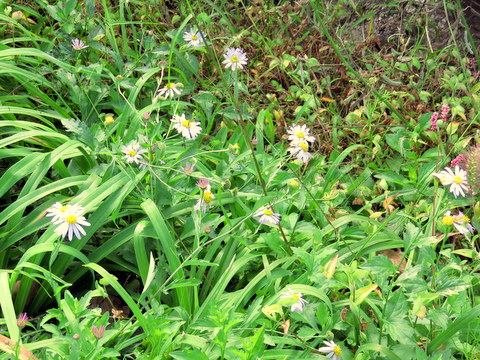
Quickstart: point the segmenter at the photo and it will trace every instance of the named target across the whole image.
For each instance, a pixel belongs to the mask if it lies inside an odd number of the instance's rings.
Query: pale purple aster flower
[[[433,176],[437,177],[444,186],[450,186],[450,192],[454,194],[455,198],[460,195],[463,197],[467,196],[464,193],[469,191],[469,188],[467,178],[467,172],[459,167],[455,166],[454,170],[447,168],[438,173],[433,173]]]
[[[282,293],[280,297],[280,299],[291,299],[295,301],[295,303],[291,304],[291,309],[290,307],[291,312],[302,312],[304,307],[304,306],[309,302],[304,299],[303,298],[301,293],[294,293],[291,289],[287,289],[287,291]]]
[[[275,225],[279,224],[281,215],[277,213],[274,213],[273,209],[269,206],[264,206],[260,208],[254,213],[254,216],[260,217],[258,221],[262,224],[270,224]]]
[[[176,95],[180,95],[183,90],[179,88],[176,83],[170,82],[169,82],[162,88],[158,90],[158,96],[159,96],[165,99],[169,98],[173,98]]]
[[[47,209],[46,217],[52,217],[51,222],[55,224],[64,220],[66,216],[71,214],[76,215],[80,215],[84,213],[84,209],[81,205],[77,204],[69,204],[63,205],[59,202],[54,203],[49,209]]]
[[[193,172],[195,168],[195,164],[191,164],[188,162],[187,161],[184,167],[181,167],[181,170],[187,175],[191,175]]]
[[[184,138],[189,139],[194,139],[201,133],[202,129],[199,125],[201,122],[191,121],[186,119],[185,114],[179,115],[174,115],[171,121],[174,125],[173,124],[174,129],[178,131]]]
[[[299,160],[306,164],[314,157],[307,151],[309,150],[309,146],[307,142],[305,141],[301,141],[296,144],[296,145],[289,148],[288,151]]]
[[[197,211],[201,209],[204,214],[209,206],[213,205],[211,203],[215,197],[211,191],[211,189],[210,185],[207,185],[207,187],[203,192],[202,196],[201,197],[197,202],[194,208]]]
[[[103,337],[105,329],[106,328],[102,325],[97,328],[96,326],[92,326],[92,331],[95,337],[95,338],[99,339]]]
[[[222,63],[225,64],[225,69],[231,68],[232,71],[236,71],[238,69],[243,69],[243,66],[247,64],[248,60],[248,59],[245,53],[241,48],[236,48],[232,47],[227,49],[227,53],[223,55],[225,59]]]
[[[69,241],[72,241],[74,235],[77,239],[81,239],[81,235],[86,235],[85,229],[84,231],[83,226],[90,226],[91,224],[87,222],[84,216],[73,214],[68,214],[65,218],[57,221],[56,225],[60,225],[53,231],[58,235],[64,238],[67,236]]]
[[[196,185],[201,189],[206,189],[209,185],[209,180],[206,178],[201,178],[197,181]]]
[[[143,149],[139,143],[133,143],[126,146],[122,146],[122,147],[121,151],[126,155],[122,158],[126,159],[127,163],[135,163],[140,165],[138,166],[142,169],[146,167],[146,165],[141,162],[143,159],[142,154],[146,152],[148,150]]]
[[[76,38],[72,40],[72,48],[77,51],[79,51],[89,47],[90,46],[85,45],[82,41]]]
[[[198,31],[197,31],[192,28],[185,32],[184,31],[183,38],[187,43],[187,46],[196,48],[202,46],[202,45],[204,41],[202,34]]]
[[[302,142],[312,143],[316,141],[314,137],[310,135],[310,129],[304,124],[302,125],[294,125],[290,127],[291,128],[287,130],[288,135],[289,133],[288,139],[293,147],[297,146]]]
[[[333,360],[340,360],[342,351],[340,346],[336,344],[332,341],[324,341],[325,346],[319,348],[318,350],[323,353],[324,353],[328,354],[326,356],[327,358],[331,358]]]

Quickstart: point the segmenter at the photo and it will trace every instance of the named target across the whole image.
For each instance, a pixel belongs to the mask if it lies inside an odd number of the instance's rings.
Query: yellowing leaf
[[[377,284],[371,284],[355,291],[355,304],[360,305],[368,296],[371,292],[375,290],[378,286]]]
[[[105,37],[105,34],[100,34],[96,36],[92,39],[95,41],[99,41]]]
[[[331,103],[335,102],[335,100],[327,97],[321,97],[320,100],[326,102]]]
[[[336,268],[338,261],[338,252],[333,258],[329,260],[325,266],[323,274],[324,274],[327,279],[328,279],[332,278],[335,273]]]

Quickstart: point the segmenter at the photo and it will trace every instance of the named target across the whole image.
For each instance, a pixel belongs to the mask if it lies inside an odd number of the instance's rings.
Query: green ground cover
[[[363,41],[353,40],[348,30],[372,19],[355,1],[252,1],[70,0],[60,1],[34,0],[30,1],[0,1],[0,317],[0,359],[174,359],[178,360],[241,359],[478,359],[480,351],[480,260],[478,233],[480,218],[479,76],[474,46],[455,41],[438,51],[425,44],[425,23],[416,21],[416,38],[376,39],[373,26]],[[459,10],[457,2],[443,2],[444,12]],[[358,22],[346,24],[352,12],[359,13]]]

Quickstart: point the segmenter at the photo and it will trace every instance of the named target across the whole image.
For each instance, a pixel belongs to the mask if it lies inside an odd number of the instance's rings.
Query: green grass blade
[[[0,304],[2,311],[3,317],[5,320],[10,337],[13,341],[18,342],[20,335],[19,329],[17,325],[17,318],[13,304],[12,297],[9,284],[8,273],[4,272],[0,272]]]

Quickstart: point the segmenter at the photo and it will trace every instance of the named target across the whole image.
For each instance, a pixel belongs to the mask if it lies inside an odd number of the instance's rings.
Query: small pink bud
[[[205,189],[207,188],[209,184],[209,180],[206,178],[202,178],[198,180],[196,184],[200,189]]]
[[[17,321],[17,326],[20,328],[24,328],[27,324],[29,320],[27,313],[21,313],[18,318]]]
[[[96,326],[92,326],[92,331],[95,337],[98,339],[102,338],[104,334],[105,328],[103,325],[97,328]]]

